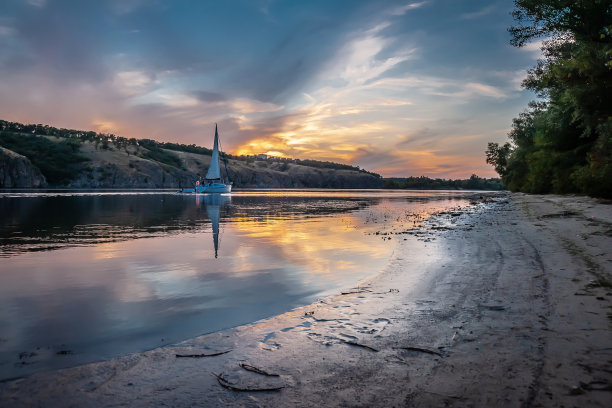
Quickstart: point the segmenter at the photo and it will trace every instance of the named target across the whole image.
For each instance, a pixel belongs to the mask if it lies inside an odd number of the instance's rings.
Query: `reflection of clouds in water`
[[[123,251],[123,245],[119,243],[109,242],[111,243],[101,243],[95,246],[92,257],[94,259],[108,259],[118,257],[119,253]]]
[[[255,239],[273,248],[269,249],[278,253],[274,254],[304,267],[306,273],[325,274],[330,274],[336,269],[346,269],[347,263],[346,255],[350,255],[350,260],[362,259],[366,268],[369,260],[384,257],[389,251],[388,246],[379,240],[365,239],[362,232],[353,227],[347,228],[347,225],[356,225],[361,222],[358,218],[346,215],[342,218],[336,217],[327,217],[323,219],[301,220],[291,220],[275,219],[263,221],[244,219],[235,225],[239,234]],[[246,264],[252,256],[261,256],[259,247],[255,250],[243,250],[240,256]]]
[[[21,252],[3,259],[0,268],[0,320],[6,341],[0,344],[0,377],[21,375],[13,365],[15,356],[31,347],[62,344],[79,351],[71,358],[83,362],[158,346],[161,338],[176,341],[210,331],[249,322],[288,310],[334,288],[350,286],[382,269],[394,245],[366,233],[385,224],[394,225],[393,218],[406,209],[423,212],[423,204],[396,200],[364,200],[340,203],[319,198],[313,200],[277,198],[266,204],[266,197],[221,198],[213,196],[168,197],[148,203],[119,196],[109,201],[96,202],[91,214],[84,211],[91,200],[67,206],[68,210],[81,209],[61,233],[70,236],[73,226],[88,221],[89,232],[104,231],[103,240],[114,238],[100,221],[104,219],[123,225],[139,225],[133,238],[122,230],[123,240],[42,252]],[[34,370],[61,363],[52,353],[48,359],[26,368]],[[439,201],[425,205],[442,208],[458,204],[451,201]],[[219,233],[219,258],[215,258],[214,231]],[[33,226],[23,229],[35,235]],[[154,232],[145,233],[150,226]]]

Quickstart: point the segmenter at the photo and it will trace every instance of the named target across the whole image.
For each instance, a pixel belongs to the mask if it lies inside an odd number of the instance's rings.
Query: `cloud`
[[[527,69],[520,69],[513,71],[489,71],[489,75],[493,78],[499,81],[503,84],[503,88],[511,92],[520,92],[523,90],[522,83],[527,75]]]
[[[237,98],[230,101],[232,108],[237,112],[243,114],[253,113],[270,112],[275,112],[284,108],[281,106],[270,103],[244,98]]]
[[[46,4],[47,0],[26,0],[27,3],[32,6],[40,8],[44,7]]]
[[[99,20],[99,10],[96,4],[89,5],[79,2],[74,4],[72,8],[65,10],[62,3],[52,3],[46,4],[40,3],[40,7],[26,9],[18,18],[13,18],[14,22],[12,26],[16,43],[20,46],[11,50],[12,57],[20,56],[28,58],[28,63],[14,69],[5,70],[4,74],[20,73],[25,70],[29,70],[52,81],[102,81],[107,79],[109,75],[108,67],[104,58],[97,50],[106,42],[102,33],[96,30]],[[81,18],[71,18],[77,15]]]
[[[12,27],[5,25],[0,25],[0,36],[9,36],[14,34],[15,32],[15,31]]]
[[[486,7],[477,11],[461,14],[460,17],[462,19],[475,19],[490,14],[497,7],[494,5],[490,5]]]
[[[201,90],[199,91],[193,91],[192,94],[199,100],[203,102],[223,102],[227,100],[227,98],[221,94],[219,93]]]
[[[273,46],[267,45],[265,49],[253,56],[253,60],[238,68],[230,77],[229,81],[234,89],[251,98],[266,102],[282,104],[287,100],[302,92],[334,54],[343,40],[339,35],[348,21],[343,19],[336,19],[331,16],[325,16],[313,21],[300,20],[286,30],[277,38],[271,39]]]
[[[464,90],[469,94],[474,94],[492,98],[497,99],[502,99],[507,97],[507,94],[501,90],[493,86],[480,83],[469,82],[465,85]]]
[[[390,26],[390,22],[382,22],[369,29],[359,32],[352,33],[348,42],[337,51],[329,66],[322,71],[318,78],[325,78],[329,80],[340,79],[351,84],[361,84],[379,77],[401,63],[414,57],[416,49],[404,46],[393,50],[395,41],[394,37],[385,37],[381,32],[386,28]],[[383,51],[391,55],[387,57],[382,56]]]
[[[435,139],[440,136],[440,131],[435,131],[429,128],[423,128],[412,132],[408,135],[404,136],[394,145],[397,150],[405,150],[410,148],[421,147],[431,147],[435,143]]]
[[[117,88],[117,90],[127,96],[141,95],[152,90],[156,82],[152,76],[142,71],[122,71],[114,74],[113,82],[113,86]]]
[[[417,92],[424,95],[442,96],[460,102],[466,102],[473,99],[484,97],[496,99],[504,99],[510,97],[510,92],[499,87],[463,79],[458,79],[428,76],[406,76],[404,77],[393,77],[380,79],[367,85],[369,88],[390,91],[394,90],[398,92],[403,89],[406,92]]]
[[[110,133],[114,132],[119,128],[118,124],[108,120],[100,119],[93,119],[91,123],[91,124],[97,132]]]
[[[109,5],[111,10],[116,14],[121,16],[126,15],[132,13],[147,3],[145,0],[111,0]],[[150,0],[149,3],[153,3]]]
[[[540,39],[542,40],[537,40],[527,43],[521,47],[519,49],[529,54],[535,59],[539,59],[543,57],[542,47],[544,43],[548,39]]]
[[[389,11],[389,14],[395,16],[400,16],[405,14],[409,11],[419,8],[427,4],[429,2],[425,1],[421,1],[423,2],[416,2],[405,4],[405,5],[394,8]]]

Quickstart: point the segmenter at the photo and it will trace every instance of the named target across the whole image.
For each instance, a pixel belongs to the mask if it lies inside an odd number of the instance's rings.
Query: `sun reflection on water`
[[[429,214],[468,202],[460,195],[437,193],[399,195],[395,192],[321,191],[282,191],[239,192],[230,196],[183,196],[172,194],[61,194],[0,197],[0,318],[3,328],[0,338],[0,379],[139,351],[278,314],[344,287],[350,287],[382,270],[387,264],[398,238],[391,240],[384,234],[408,230],[421,224]],[[74,350],[72,357],[62,360],[53,353],[32,357],[31,364],[17,366],[19,353],[40,348],[53,351],[62,347]]]

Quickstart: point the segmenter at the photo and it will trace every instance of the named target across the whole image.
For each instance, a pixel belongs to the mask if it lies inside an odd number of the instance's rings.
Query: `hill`
[[[28,125],[0,120],[0,188],[33,188],[45,186],[75,188],[175,188],[192,186],[197,179],[205,174],[211,159],[211,150],[200,146],[171,143],[160,143],[153,140],[118,137],[112,134],[56,128],[45,125]],[[227,161],[228,172],[235,187],[291,188],[381,188],[384,180],[378,175],[353,166],[329,162],[269,157],[237,156],[222,154],[223,159]]]

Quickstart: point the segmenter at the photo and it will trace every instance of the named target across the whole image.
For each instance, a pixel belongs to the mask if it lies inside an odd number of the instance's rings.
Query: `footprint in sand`
[[[264,338],[259,344],[260,347],[264,350],[272,351],[274,350],[278,350],[281,346],[280,344],[276,342],[271,340],[276,337],[276,334],[273,332],[267,334]]]

